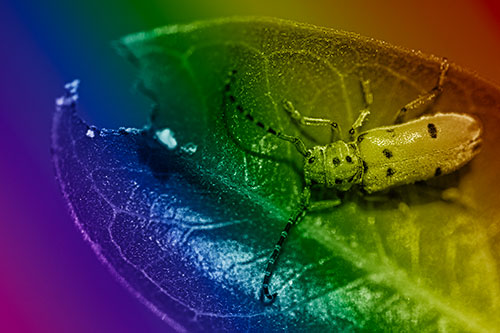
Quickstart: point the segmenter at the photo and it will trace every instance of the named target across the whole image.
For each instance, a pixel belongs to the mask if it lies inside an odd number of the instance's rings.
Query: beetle
[[[443,58],[440,65],[440,73],[435,87],[398,110],[392,125],[375,128],[356,134],[370,113],[369,107],[373,100],[368,81],[361,80],[366,107],[353,124],[349,131],[351,141],[336,140],[326,145],[319,145],[307,148],[301,138],[288,135],[274,129],[257,119],[238,102],[231,89],[238,70],[233,70],[229,73],[224,89],[224,119],[226,106],[231,106],[246,119],[279,139],[292,143],[304,158],[304,174],[305,186],[302,192],[297,210],[290,216],[267,263],[261,290],[260,299],[264,305],[273,304],[278,293],[270,293],[269,284],[277,258],[292,226],[297,225],[307,212],[316,208],[339,205],[339,200],[311,203],[311,187],[315,185],[327,187],[339,191],[349,191],[355,184],[367,193],[379,192],[393,187],[427,180],[456,171],[473,159],[480,152],[482,127],[478,119],[468,114],[452,113],[438,113],[431,115],[425,115],[413,120],[404,122],[406,115],[429,106],[437,99],[442,92],[444,83],[449,66],[447,59]],[[331,128],[333,136],[341,130],[335,121],[328,119],[306,117],[296,110],[291,102],[284,100],[282,106],[292,119],[305,126],[327,126]]]

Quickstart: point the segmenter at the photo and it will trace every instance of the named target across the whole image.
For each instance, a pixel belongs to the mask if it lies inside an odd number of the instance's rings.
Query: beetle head
[[[304,171],[305,178],[313,184],[321,184],[327,187],[336,189],[342,191],[347,191],[355,184],[360,183],[363,172],[363,164],[358,152],[357,147],[353,144],[349,144],[342,141],[338,141],[325,146],[316,146],[309,150],[309,155],[305,158]]]

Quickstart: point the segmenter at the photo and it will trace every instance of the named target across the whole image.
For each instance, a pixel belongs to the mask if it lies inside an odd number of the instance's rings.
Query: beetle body
[[[369,107],[373,100],[368,80],[361,80],[362,90],[367,108],[362,110],[349,131],[352,141],[348,142],[339,140],[323,146],[315,146],[308,149],[300,138],[285,134],[268,126],[256,118],[238,102],[231,89],[231,84],[237,71],[232,69],[224,87],[225,100],[246,119],[270,134],[294,145],[299,153],[304,157],[304,176],[305,184],[297,210],[292,214],[284,228],[267,264],[261,290],[261,301],[267,305],[272,304],[276,298],[276,293],[272,294],[269,289],[270,280],[282,246],[292,226],[300,222],[306,212],[325,205],[311,204],[311,186],[317,184],[340,191],[349,191],[355,184],[368,193],[382,191],[395,186],[410,184],[453,172],[459,169],[474,158],[479,152],[482,130],[479,121],[470,115],[455,113],[439,113],[419,118],[399,124],[371,129],[354,136],[357,129],[361,128],[366,117],[370,114]],[[395,115],[396,122],[404,118],[408,114],[414,113],[429,106],[436,100],[443,90],[443,85],[449,66],[447,60],[443,59],[440,65],[440,73],[435,87],[402,107]],[[302,115],[290,101],[283,100],[283,108],[293,120],[304,126],[329,126],[332,130],[332,136],[340,133],[338,124],[330,119],[314,118]],[[338,205],[340,200],[333,200],[331,204]],[[329,204],[327,199],[324,204]]]
[[[469,115],[453,113],[440,113],[430,116],[425,116],[403,124],[376,128],[362,133],[352,142],[337,141],[325,146],[316,146],[309,150],[310,157],[305,159],[304,172],[306,180],[311,184],[319,184],[342,191],[348,190],[355,184],[359,185],[368,193],[384,190],[394,186],[409,184],[456,171],[472,159],[479,151],[481,140],[481,126],[475,118]]]

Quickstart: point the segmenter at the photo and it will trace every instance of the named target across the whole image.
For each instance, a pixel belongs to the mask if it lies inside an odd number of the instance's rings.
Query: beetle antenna
[[[266,125],[262,122],[254,117],[248,110],[245,110],[241,104],[237,103],[236,98],[232,92],[231,89],[235,79],[236,70],[232,70],[229,75],[225,83],[224,92],[225,100],[231,105],[246,119],[252,122],[265,131],[281,139],[289,142],[293,144],[296,148],[299,153],[305,157],[308,157],[310,154],[302,140],[300,138],[291,136],[278,131]],[[224,116],[225,118],[225,108],[223,108]]]
[[[277,293],[272,294],[269,290],[269,284],[273,273],[275,269],[275,264],[280,254],[280,252],[284,242],[286,239],[292,226],[297,225],[305,215],[309,207],[310,195],[310,187],[306,185],[301,196],[301,201],[298,210],[288,219],[287,223],[282,231],[279,239],[275,246],[272,254],[267,263],[266,269],[264,275],[260,297],[260,301],[265,305],[271,305],[276,299]]]

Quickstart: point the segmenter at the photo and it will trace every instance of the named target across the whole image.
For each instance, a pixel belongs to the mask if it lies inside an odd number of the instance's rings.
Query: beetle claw
[[[264,288],[261,288],[260,298],[260,302],[265,306],[267,306],[272,305],[275,301],[277,297],[277,293],[271,294],[266,294],[264,290]]]

